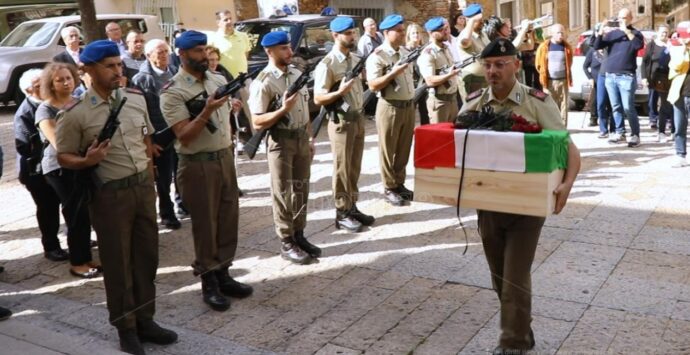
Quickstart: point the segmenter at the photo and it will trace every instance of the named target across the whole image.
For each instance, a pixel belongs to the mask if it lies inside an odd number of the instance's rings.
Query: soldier
[[[309,190],[310,167],[314,152],[308,106],[309,95],[306,86],[290,97],[286,96],[288,88],[302,73],[290,65],[293,54],[288,33],[281,31],[274,31],[265,35],[261,41],[269,59],[269,63],[251,84],[249,104],[254,129],[269,129],[267,141],[267,155],[271,177],[271,190],[273,202],[273,216],[276,232],[281,241],[281,257],[297,264],[306,264],[321,255],[321,250],[307,241],[303,234],[306,226],[307,205]],[[269,111],[271,102],[277,98],[282,98],[281,107],[274,111]]]
[[[477,4],[472,4],[463,10],[463,14],[467,19],[467,25],[460,34],[458,38],[460,42],[460,59],[463,60],[478,54],[488,45],[490,41],[487,35],[482,29],[484,25],[481,5]],[[479,63],[474,63],[463,69],[463,79],[465,92],[469,94],[481,88],[486,87],[487,83],[484,77],[485,73]]]
[[[95,168],[95,179],[99,181],[89,204],[92,225],[97,235],[103,272],[110,323],[118,329],[121,350],[134,354],[145,354],[141,342],[149,341],[159,344],[169,344],[177,341],[177,334],[161,327],[153,321],[155,310],[155,288],[154,281],[158,264],[158,234],[155,203],[156,195],[153,183],[153,168],[151,160],[151,142],[149,136],[153,131],[147,112],[144,98],[141,93],[132,89],[124,90],[118,88],[124,70],[117,45],[112,41],[98,40],[86,46],[80,56],[84,69],[92,79],[92,86],[82,95],[57,115],[57,148],[59,164],[63,167],[77,170]],[[120,125],[113,137],[99,144],[96,138],[100,133],[111,112],[126,96],[127,100],[118,117]]]
[[[348,17],[340,16],[331,21],[330,26],[335,44],[331,52],[326,55],[316,68],[314,75],[314,102],[318,105],[326,105],[336,102],[339,98],[343,98],[347,111],[341,108],[337,111],[328,126],[328,132],[334,158],[333,188],[336,210],[335,226],[339,229],[341,227],[354,232],[360,231],[363,225],[370,226],[375,222],[374,217],[364,214],[357,209],[358,189],[357,184],[360,176],[365,134],[362,103],[363,95],[362,79],[358,76],[344,83],[344,77],[361,59],[351,53],[356,48],[354,19]],[[331,88],[337,86],[337,90],[330,92]]]
[[[498,347],[494,350],[494,354],[517,354],[534,347],[535,341],[530,325],[531,319],[531,279],[530,272],[540,234],[545,218],[515,214],[478,210],[478,225],[485,252],[492,276],[492,283],[501,304],[501,334]],[[481,60],[489,87],[470,94],[461,111],[478,110],[485,105],[491,105],[497,112],[508,109],[530,121],[538,123],[543,129],[566,130],[560,118],[559,110],[554,100],[544,93],[517,82],[515,74],[519,69],[519,62],[516,49],[509,39],[499,38],[489,44],[481,53]],[[555,189],[556,203],[554,213],[559,213],[564,207],[580,167],[580,155],[576,146],[571,142],[568,151],[568,164],[563,180]]]
[[[178,48],[182,66],[161,93],[161,110],[166,121],[176,135],[175,149],[179,156],[178,181],[183,202],[191,215],[195,254],[195,259],[192,265],[194,274],[201,276],[203,301],[216,311],[226,311],[230,306],[230,301],[224,296],[242,298],[249,296],[253,290],[251,286],[238,282],[231,277],[228,270],[235,256],[237,245],[239,209],[238,192],[229,120],[232,108],[227,97],[219,99],[214,98],[215,90],[226,83],[223,76],[209,72],[206,50],[207,35],[191,30],[181,34],[174,44]],[[203,110],[194,118],[185,105],[200,93],[204,93]],[[214,133],[206,127],[210,121],[217,129]]]
[[[431,42],[422,52],[418,60],[418,64],[420,72],[429,87],[429,94],[426,103],[431,123],[448,122],[454,121],[458,111],[457,97],[458,87],[458,80],[457,75],[461,69],[450,70],[454,64],[453,58],[449,49],[445,42],[450,40],[450,27],[443,17],[433,17],[425,23],[425,28],[429,33]]]
[[[395,206],[401,206],[413,200],[413,192],[404,186],[406,175],[405,168],[409,159],[415,122],[414,101],[414,90],[413,67],[408,64],[398,65],[398,61],[409,53],[403,46],[405,38],[403,17],[397,14],[391,14],[382,21],[380,27],[384,32],[385,41],[368,57],[366,67],[367,79],[370,90],[377,91],[380,99],[377,104],[376,113],[377,128],[379,136],[381,173],[384,187],[384,193],[386,201]]]

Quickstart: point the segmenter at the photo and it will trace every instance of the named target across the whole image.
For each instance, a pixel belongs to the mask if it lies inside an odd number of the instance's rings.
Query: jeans
[[[615,126],[611,116],[611,107],[605,83],[606,78],[603,73],[598,75],[595,86],[596,92],[596,108],[600,131],[601,134],[604,134],[615,131]]]
[[[606,77],[605,84],[609,98],[611,102],[614,120],[616,125],[616,133],[621,134],[625,134],[624,119],[624,115],[627,116],[631,129],[632,136],[639,136],[640,132],[639,119],[634,104],[634,96],[636,88],[636,77],[632,74],[624,74],[606,73]]]
[[[649,91],[648,101],[649,115],[649,120],[650,124],[654,124],[658,123],[659,113],[658,107],[660,95],[661,93],[655,90],[650,88]]]
[[[660,103],[659,113],[658,120],[658,133],[665,133],[666,129],[666,125],[667,121],[670,121],[671,128],[671,132],[675,132],[674,116],[673,105],[667,100],[668,96],[668,92],[658,92]],[[650,119],[651,122],[651,116]]]
[[[674,115],[675,130],[674,139],[674,143],[677,156],[686,157],[687,136],[688,114],[690,111],[690,97],[682,97],[673,105]]]

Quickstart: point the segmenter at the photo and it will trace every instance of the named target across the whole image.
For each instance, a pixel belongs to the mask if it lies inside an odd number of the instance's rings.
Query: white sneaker
[[[690,162],[689,164],[685,157],[679,156],[678,155],[674,157],[674,163],[670,166],[673,168],[681,168],[685,167],[690,166]]]
[[[628,142],[628,147],[636,147],[640,145],[640,141],[639,136],[633,134]]]
[[[238,140],[237,143],[237,148],[236,148],[238,156],[239,155],[243,155],[244,153],[244,144]]]

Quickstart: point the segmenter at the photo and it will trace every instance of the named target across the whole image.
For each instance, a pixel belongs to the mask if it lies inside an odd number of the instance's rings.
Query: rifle
[[[400,59],[395,65],[402,65],[412,63],[417,60],[417,58],[421,55],[421,51],[428,46],[428,43],[423,46],[418,47],[409,52],[409,53]],[[395,77],[388,85],[381,90],[382,91],[386,89],[389,85],[393,85],[394,89],[397,90],[399,86]],[[392,69],[394,65],[390,65],[386,67],[385,73],[389,73]]]
[[[262,129],[257,132],[249,139],[245,145],[244,150],[247,155],[250,159],[253,159],[258,149],[259,145],[270,129],[274,127],[279,122],[275,122],[270,128]],[[307,67],[303,73],[288,87],[286,97],[290,97],[296,93],[310,81],[310,75],[315,67],[315,64]],[[276,96],[271,102],[266,112],[272,112],[278,110],[282,104],[282,97]],[[289,112],[286,116],[283,117],[278,121],[289,122]]]
[[[439,69],[439,75],[447,74],[454,70],[464,68],[475,62],[479,59],[479,55],[475,55],[465,59],[459,62],[455,62],[453,66],[445,66]],[[414,102],[417,103],[423,96],[425,91],[429,88],[426,82],[422,82],[424,83],[415,89]],[[443,83],[448,85],[448,82]]]
[[[350,105],[345,102],[343,97],[340,97],[329,104],[323,106],[318,116],[313,121],[313,139],[317,136],[320,129],[327,114],[332,113],[334,118],[333,118],[336,123],[338,111],[344,112],[348,112]],[[343,83],[349,81],[359,76],[364,69],[368,55],[362,58],[350,71],[346,73],[343,79]],[[329,92],[334,92],[339,88],[340,82],[339,80],[330,88]]]
[[[230,82],[216,89],[214,96],[215,99],[220,99],[238,92],[244,86],[247,79],[256,77],[263,68],[259,68],[249,73],[241,73]],[[202,91],[184,103],[190,114],[190,120],[195,119],[202,111],[206,104],[205,100],[208,96],[206,92]],[[160,131],[154,133],[152,138],[153,143],[165,148],[169,146],[177,137],[170,126]],[[213,122],[208,121],[205,126],[212,134],[216,132],[217,128]],[[198,100],[196,99],[203,96],[204,100]]]

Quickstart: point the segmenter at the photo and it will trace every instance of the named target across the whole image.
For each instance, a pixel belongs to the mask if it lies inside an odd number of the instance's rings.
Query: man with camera
[[[605,21],[597,33],[594,43],[594,49],[606,49],[608,56],[603,69],[606,74],[605,85],[612,105],[613,117],[615,121],[616,132],[610,135],[609,143],[625,143],[626,139],[623,119],[623,115],[627,116],[631,127],[631,137],[628,143],[628,147],[636,147],[640,145],[640,130],[639,119],[634,104],[634,98],[636,87],[636,71],[637,67],[636,58],[636,52],[644,46],[644,38],[641,32],[631,26],[632,14],[629,9],[621,9],[618,15],[618,21]]]

